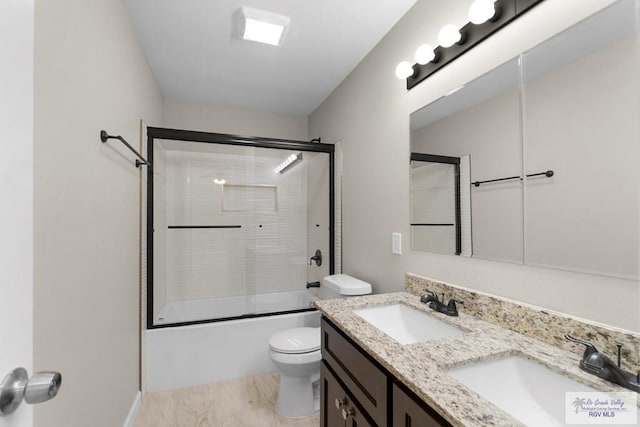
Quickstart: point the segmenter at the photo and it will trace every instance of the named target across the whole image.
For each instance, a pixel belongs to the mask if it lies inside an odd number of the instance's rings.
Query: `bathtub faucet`
[[[317,282],[307,282],[306,288],[308,289],[313,287],[314,288],[319,288],[321,285],[319,281],[315,281]]]
[[[313,262],[315,262],[316,266],[321,266],[322,264],[322,254],[320,250],[319,249],[315,251],[315,255],[310,258],[310,262],[309,265],[312,265]]]

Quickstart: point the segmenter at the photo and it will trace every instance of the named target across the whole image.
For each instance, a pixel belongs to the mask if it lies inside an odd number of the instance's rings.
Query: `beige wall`
[[[419,0],[417,4],[323,103],[310,117],[310,135],[321,135],[325,140],[342,140],[344,148],[343,203],[343,271],[373,282],[376,293],[402,290],[405,272],[413,272],[629,329],[640,330],[638,282],[546,269],[409,251],[409,117],[410,113],[540,42],[612,2],[608,0],[546,0],[520,19],[410,91],[393,75],[397,62],[411,58],[416,47],[426,41],[434,41],[440,27],[455,17],[456,9],[463,14],[468,2],[438,2]],[[391,232],[403,232],[403,256],[392,256],[391,251]],[[604,294],[611,298],[592,298]]]
[[[53,2],[37,0],[35,16],[35,231],[35,370],[60,370],[63,375],[63,387],[56,400],[35,407],[36,425],[40,427],[110,427],[122,425],[138,390],[139,379],[139,239],[140,171],[133,166],[133,157],[117,140],[102,144],[98,136],[101,129],[123,136],[135,146],[139,145],[139,121],[142,117],[151,125],[162,124],[162,98],[154,78],[136,41],[122,3],[117,0],[62,0]]]
[[[182,129],[247,136],[256,136],[274,138],[279,138],[305,141],[309,139],[308,128],[308,118],[304,116],[295,116],[234,107],[228,107],[169,100],[164,101],[164,126],[168,128]]]

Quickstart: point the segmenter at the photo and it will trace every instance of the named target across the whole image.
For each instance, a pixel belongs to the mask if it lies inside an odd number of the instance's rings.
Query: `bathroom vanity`
[[[321,324],[322,334],[321,397],[321,427],[332,427],[344,423],[348,426],[390,426],[398,427],[451,425],[431,408],[404,387],[401,382],[328,320],[324,317]]]
[[[565,340],[564,334],[569,333],[593,340],[600,351],[613,358],[617,343],[623,343],[622,366],[629,370],[637,366],[640,335],[565,316],[556,313],[413,275],[407,275],[407,292],[374,295],[335,300],[318,301],[316,305],[322,313],[321,426],[444,426],[564,425],[567,406],[565,392],[628,392],[628,390],[584,372],[579,367],[583,348]],[[419,300],[426,289],[465,301],[457,318],[431,310]],[[438,330],[444,334],[421,334],[424,329]]]

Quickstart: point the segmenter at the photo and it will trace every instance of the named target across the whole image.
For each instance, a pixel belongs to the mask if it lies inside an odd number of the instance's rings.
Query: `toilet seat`
[[[289,365],[299,365],[316,362],[320,361],[322,357],[319,349],[314,351],[302,353],[281,353],[277,351],[271,350],[269,351],[269,355],[272,361],[282,364]]]
[[[271,351],[276,353],[296,355],[318,351],[320,348],[321,335],[320,328],[304,327],[285,330],[274,334],[269,340],[269,346]]]

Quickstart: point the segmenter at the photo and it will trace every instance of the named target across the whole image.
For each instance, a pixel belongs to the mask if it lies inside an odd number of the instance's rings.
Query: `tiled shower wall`
[[[166,241],[166,302],[304,289],[307,267],[307,169],[304,161],[284,174],[275,174],[272,169],[291,153],[283,151],[261,155],[251,150],[244,154],[225,149],[223,153],[193,152],[166,150],[164,172],[156,165],[156,172],[163,174],[165,197],[163,205],[156,194],[154,217],[165,219],[164,230]],[[242,228],[210,229],[168,229],[168,226],[189,226],[238,225]],[[225,179],[225,185],[213,183],[215,178]],[[155,227],[157,236],[161,224],[156,220]],[[270,201],[271,194],[276,199]]]

